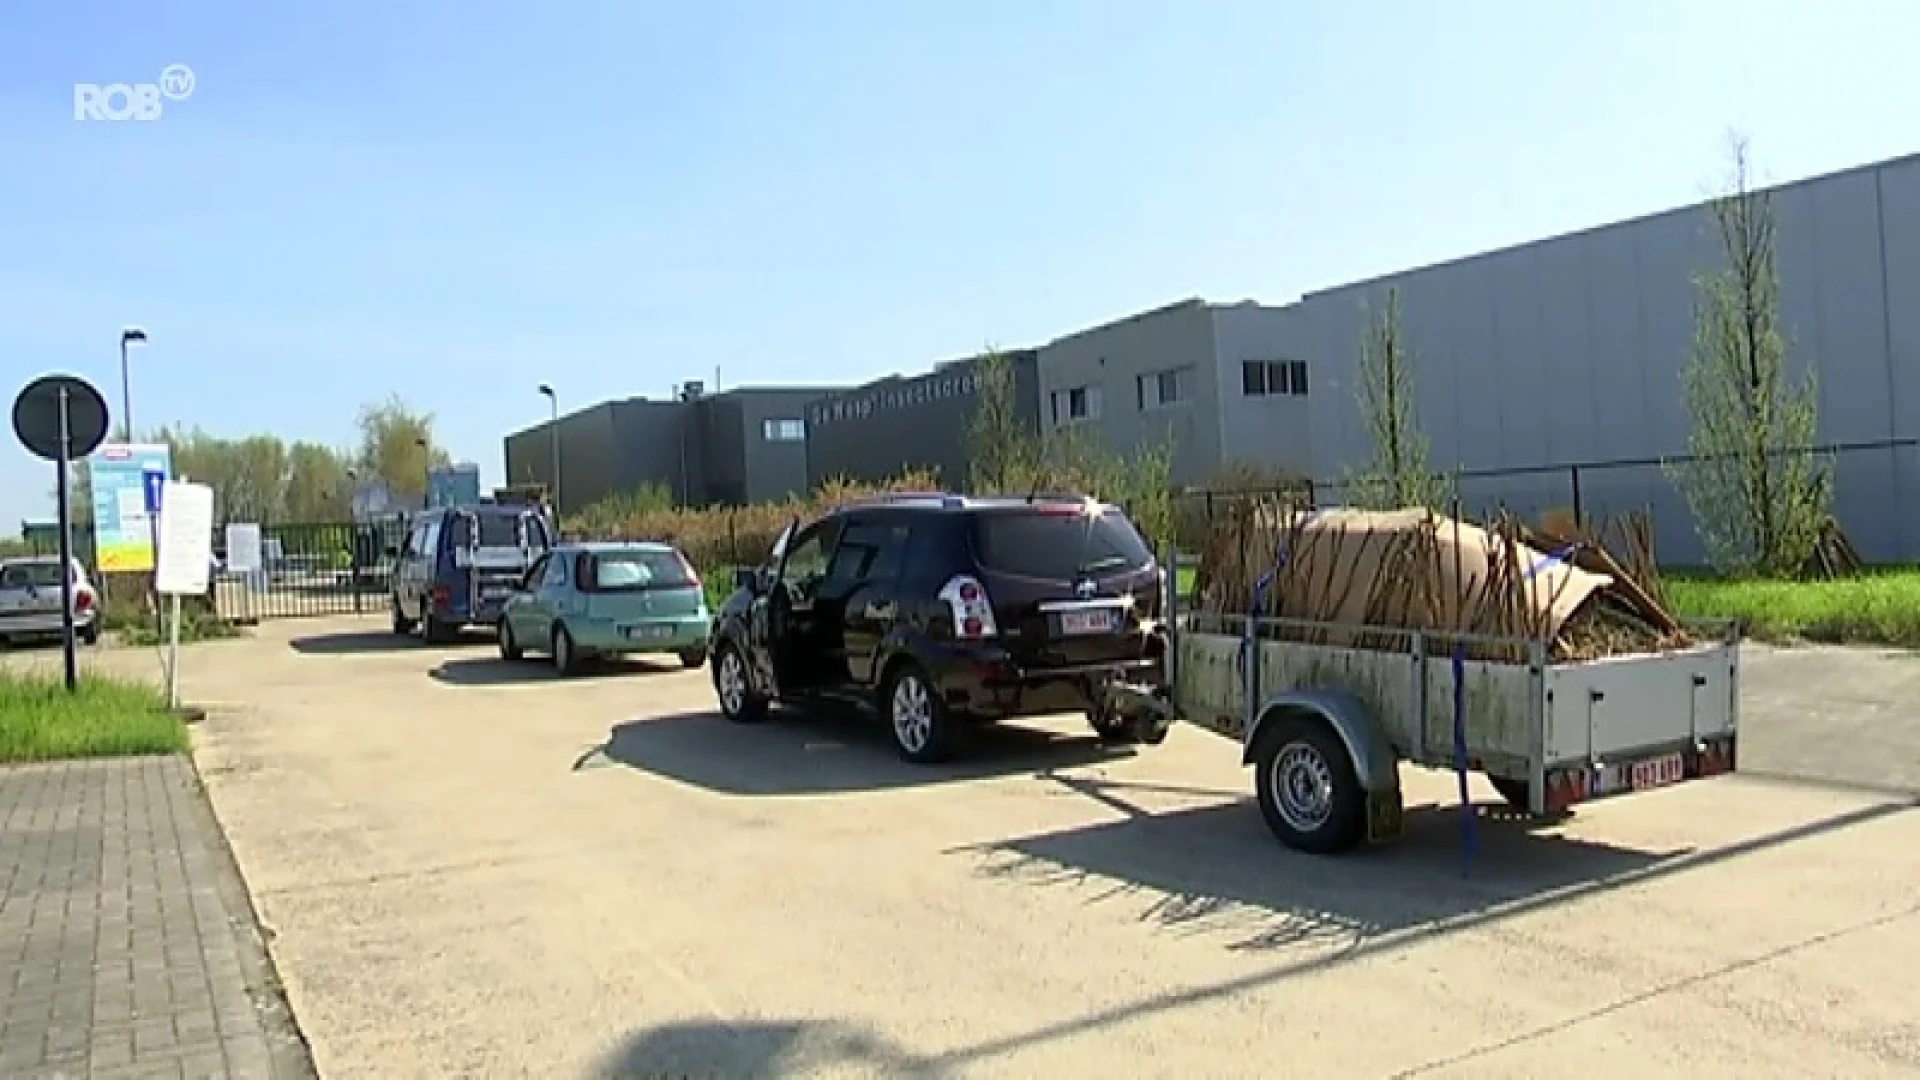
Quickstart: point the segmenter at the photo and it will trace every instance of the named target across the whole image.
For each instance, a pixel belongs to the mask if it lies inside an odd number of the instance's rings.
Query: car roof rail
[[[890,502],[927,500],[952,498],[951,493],[939,491],[889,491],[872,493],[852,499],[842,505],[851,506],[884,504]]]

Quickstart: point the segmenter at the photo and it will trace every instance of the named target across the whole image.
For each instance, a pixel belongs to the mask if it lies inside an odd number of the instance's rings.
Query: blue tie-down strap
[[[1247,616],[1247,625],[1241,644],[1239,662],[1243,671],[1248,670],[1248,662],[1256,635],[1255,623],[1262,609],[1267,590],[1289,560],[1288,537],[1284,532],[1276,547],[1274,560],[1269,569],[1257,578],[1253,588]],[[1302,530],[1320,515],[1317,509],[1306,513],[1300,521]]]
[[[1568,544],[1557,551],[1540,556],[1523,574],[1523,580],[1529,580],[1555,566],[1567,563],[1582,545],[1577,541]]]
[[[1452,717],[1453,753],[1460,802],[1463,852],[1465,860],[1471,864],[1477,853],[1476,817],[1469,793],[1468,771],[1468,754],[1466,736],[1466,650],[1464,642],[1456,642],[1452,651],[1450,667],[1453,681],[1453,713]]]

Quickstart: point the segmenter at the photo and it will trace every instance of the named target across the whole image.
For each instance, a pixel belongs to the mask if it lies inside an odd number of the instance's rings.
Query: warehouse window
[[[1189,366],[1141,375],[1136,378],[1136,395],[1138,407],[1143,411],[1177,404],[1190,399],[1193,368]]]
[[[1307,369],[1304,361],[1278,361],[1251,360],[1243,362],[1243,396],[1298,396],[1307,394]]]
[[[1051,421],[1056,425],[1099,419],[1101,415],[1102,396],[1099,386],[1084,386],[1054,391],[1050,394]]]
[[[797,418],[771,418],[763,420],[763,440],[771,442],[791,442],[804,441],[806,432],[804,421]]]

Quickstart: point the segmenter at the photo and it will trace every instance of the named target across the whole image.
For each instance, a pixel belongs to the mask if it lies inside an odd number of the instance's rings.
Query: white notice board
[[[263,568],[261,527],[256,523],[231,523],[225,527],[226,553],[225,570],[235,574],[256,573]]]
[[[159,544],[155,588],[161,595],[203,595],[208,591],[212,553],[213,491],[208,485],[188,482],[170,482],[165,486],[159,519]]]

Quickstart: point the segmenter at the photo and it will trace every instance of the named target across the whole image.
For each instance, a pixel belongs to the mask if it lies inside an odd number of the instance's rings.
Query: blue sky
[[[856,382],[997,345],[1026,345],[1189,295],[1284,302],[1306,290],[1694,201],[1721,175],[1728,129],[1746,131],[1765,177],[1783,181],[1920,149],[1911,49],[1920,36],[1920,4],[1680,2],[1307,4],[1286,0],[891,0],[738,0],[521,3],[408,0],[256,3],[7,0],[0,8],[0,391],[54,369],[90,377],[117,402],[119,329],[140,324],[153,338],[134,358],[134,419],[349,444],[359,405],[392,392],[435,414],[441,442],[498,480],[501,435],[545,416],[534,385],[552,380],[570,408],[719,375],[723,384]],[[195,91],[151,123],[76,122],[72,84],[151,81],[172,62],[194,69]],[[50,515],[51,470],[9,443],[0,453],[0,523]]]

